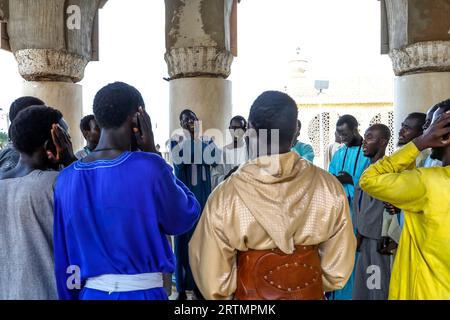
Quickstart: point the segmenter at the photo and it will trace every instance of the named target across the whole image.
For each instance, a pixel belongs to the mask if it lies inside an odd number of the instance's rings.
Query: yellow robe
[[[450,166],[444,167],[411,169],[420,153],[414,143],[410,143],[390,157],[385,158],[367,169],[360,179],[360,184],[363,190],[380,200],[388,202],[399,208],[403,209],[405,214],[405,224],[403,228],[391,278],[389,299],[395,300],[436,299],[450,299]]]
[[[321,169],[314,166],[294,152],[277,156],[264,157],[246,163],[226,181],[219,185],[210,197],[189,246],[190,265],[197,285],[206,299],[233,299],[237,284],[237,272],[236,259],[239,251],[272,249],[277,248],[288,254],[293,253],[295,245],[319,245],[323,273],[324,292],[343,288],[351,274],[354,264],[356,245],[347,199],[343,189],[337,179]]]

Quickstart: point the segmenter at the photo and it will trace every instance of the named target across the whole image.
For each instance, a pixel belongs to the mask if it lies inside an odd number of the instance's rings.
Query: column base
[[[227,136],[227,131],[232,115],[232,85],[231,81],[218,78],[184,78],[170,81],[170,133],[172,134],[175,130],[180,128],[179,114],[186,109],[194,111],[202,122],[203,134],[209,137],[214,137],[219,146],[223,145]]]
[[[47,105],[59,110],[63,115],[65,120],[69,126],[69,133],[72,139],[74,153],[85,145],[84,139],[79,128],[79,124],[83,114],[82,101],[82,86],[74,83],[58,82],[48,82],[44,81],[40,82],[28,81],[24,82],[22,92],[24,96],[34,96],[44,101]]]

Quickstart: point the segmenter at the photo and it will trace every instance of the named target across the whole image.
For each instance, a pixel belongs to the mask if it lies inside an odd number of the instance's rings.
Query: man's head
[[[267,134],[267,145],[268,149],[271,144],[275,145],[279,142],[279,152],[284,153],[289,152],[293,143],[297,129],[298,108],[296,102],[288,95],[284,93],[275,91],[267,91],[260,95],[253,104],[250,111],[249,120],[249,129],[254,129],[257,136],[249,136],[252,141],[248,144],[257,145],[258,141],[266,131]],[[279,141],[272,141],[271,137],[275,136],[275,130],[279,131]],[[261,149],[256,156],[262,155]],[[270,153],[273,153],[272,149]]]
[[[145,108],[145,103],[139,91],[134,87],[122,82],[115,82],[104,87],[95,95],[93,108],[95,117],[98,124],[102,130],[113,130],[126,136],[127,139],[131,137],[131,143],[136,145],[133,129],[134,128],[138,127],[136,116],[139,107]]]
[[[198,122],[198,117],[192,110],[186,109],[180,113],[179,119],[180,121],[180,126],[185,130],[186,130],[192,134],[194,134],[195,128],[195,123]]]
[[[350,146],[354,144],[356,139],[360,138],[360,133],[359,135],[358,127],[359,125],[357,120],[354,116],[350,115],[343,115],[345,116],[340,117],[338,121],[336,126],[336,130],[338,134],[341,138],[342,143],[343,143],[348,146]]]
[[[423,131],[426,131],[432,123],[434,114],[437,109],[438,109],[438,105],[436,105],[432,107],[427,111],[425,124],[423,126]]]
[[[377,156],[381,157],[384,156],[387,147],[389,143],[391,137],[391,133],[389,128],[386,125],[380,124],[373,125],[365,132],[363,144],[363,152],[365,156],[369,158],[373,158]]]
[[[406,117],[402,124],[399,134],[398,146],[402,146],[409,143],[416,138],[423,134],[423,127],[425,123],[426,119],[426,114],[422,113],[412,113]]]
[[[32,106],[21,111],[14,120],[11,126],[11,138],[16,149],[21,153],[22,157],[31,161],[33,166],[40,169],[44,169],[51,168],[56,169],[55,165],[48,160],[47,151],[52,151],[53,154],[56,154],[55,146],[51,135],[51,131],[53,124],[58,124],[64,129],[65,123],[62,114],[58,110],[45,106]]]
[[[95,148],[98,144],[100,137],[100,130],[94,115],[89,115],[84,117],[83,117],[80,122],[80,129],[84,137],[87,142],[88,147],[92,148],[90,149],[95,149]]]
[[[25,109],[32,106],[38,106],[45,105],[45,103],[41,100],[37,98],[29,96],[25,96],[17,99],[11,104],[9,112],[9,118],[11,122],[12,123],[20,112]]]
[[[439,120],[441,116],[445,114],[446,112],[450,111],[450,99],[448,99],[436,105],[436,111],[435,111],[432,123],[433,123]],[[450,152],[450,145],[444,147],[437,148],[433,148],[432,151],[431,157],[438,160],[442,161],[444,157],[445,153],[446,153]],[[442,137],[447,140],[450,138],[450,137],[446,136],[448,137]]]
[[[232,136],[235,141],[243,139],[245,133],[247,129],[247,122],[244,117],[240,116],[236,116],[231,119],[229,129]]]

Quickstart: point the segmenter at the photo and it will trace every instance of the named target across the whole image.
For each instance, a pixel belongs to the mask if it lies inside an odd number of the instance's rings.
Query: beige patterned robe
[[[190,264],[196,283],[206,299],[233,299],[236,288],[237,267],[236,260],[238,251],[246,251],[250,249],[263,250],[277,248],[288,254],[293,252],[295,245],[319,245],[323,274],[324,292],[343,288],[350,276],[354,265],[356,244],[346,196],[340,183],[330,174],[302,159],[294,151],[282,155],[263,157],[243,164],[240,169],[214,191],[207,202],[204,212],[190,243]]]

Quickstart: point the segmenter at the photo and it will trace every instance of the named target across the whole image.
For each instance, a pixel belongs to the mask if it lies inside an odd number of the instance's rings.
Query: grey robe
[[[357,260],[355,270],[355,275],[353,293],[353,300],[387,300],[388,298],[391,271],[390,264],[390,256],[380,255],[377,251],[377,245],[382,236],[383,217],[385,210],[384,203],[378,200],[373,198],[362,190],[359,185],[355,189],[353,206],[354,212],[354,225],[363,238]]]
[[[41,171],[37,170],[24,177],[0,181],[0,300],[38,300],[57,299],[56,283],[54,273],[53,240],[53,194],[54,186],[58,173],[53,171]]]

